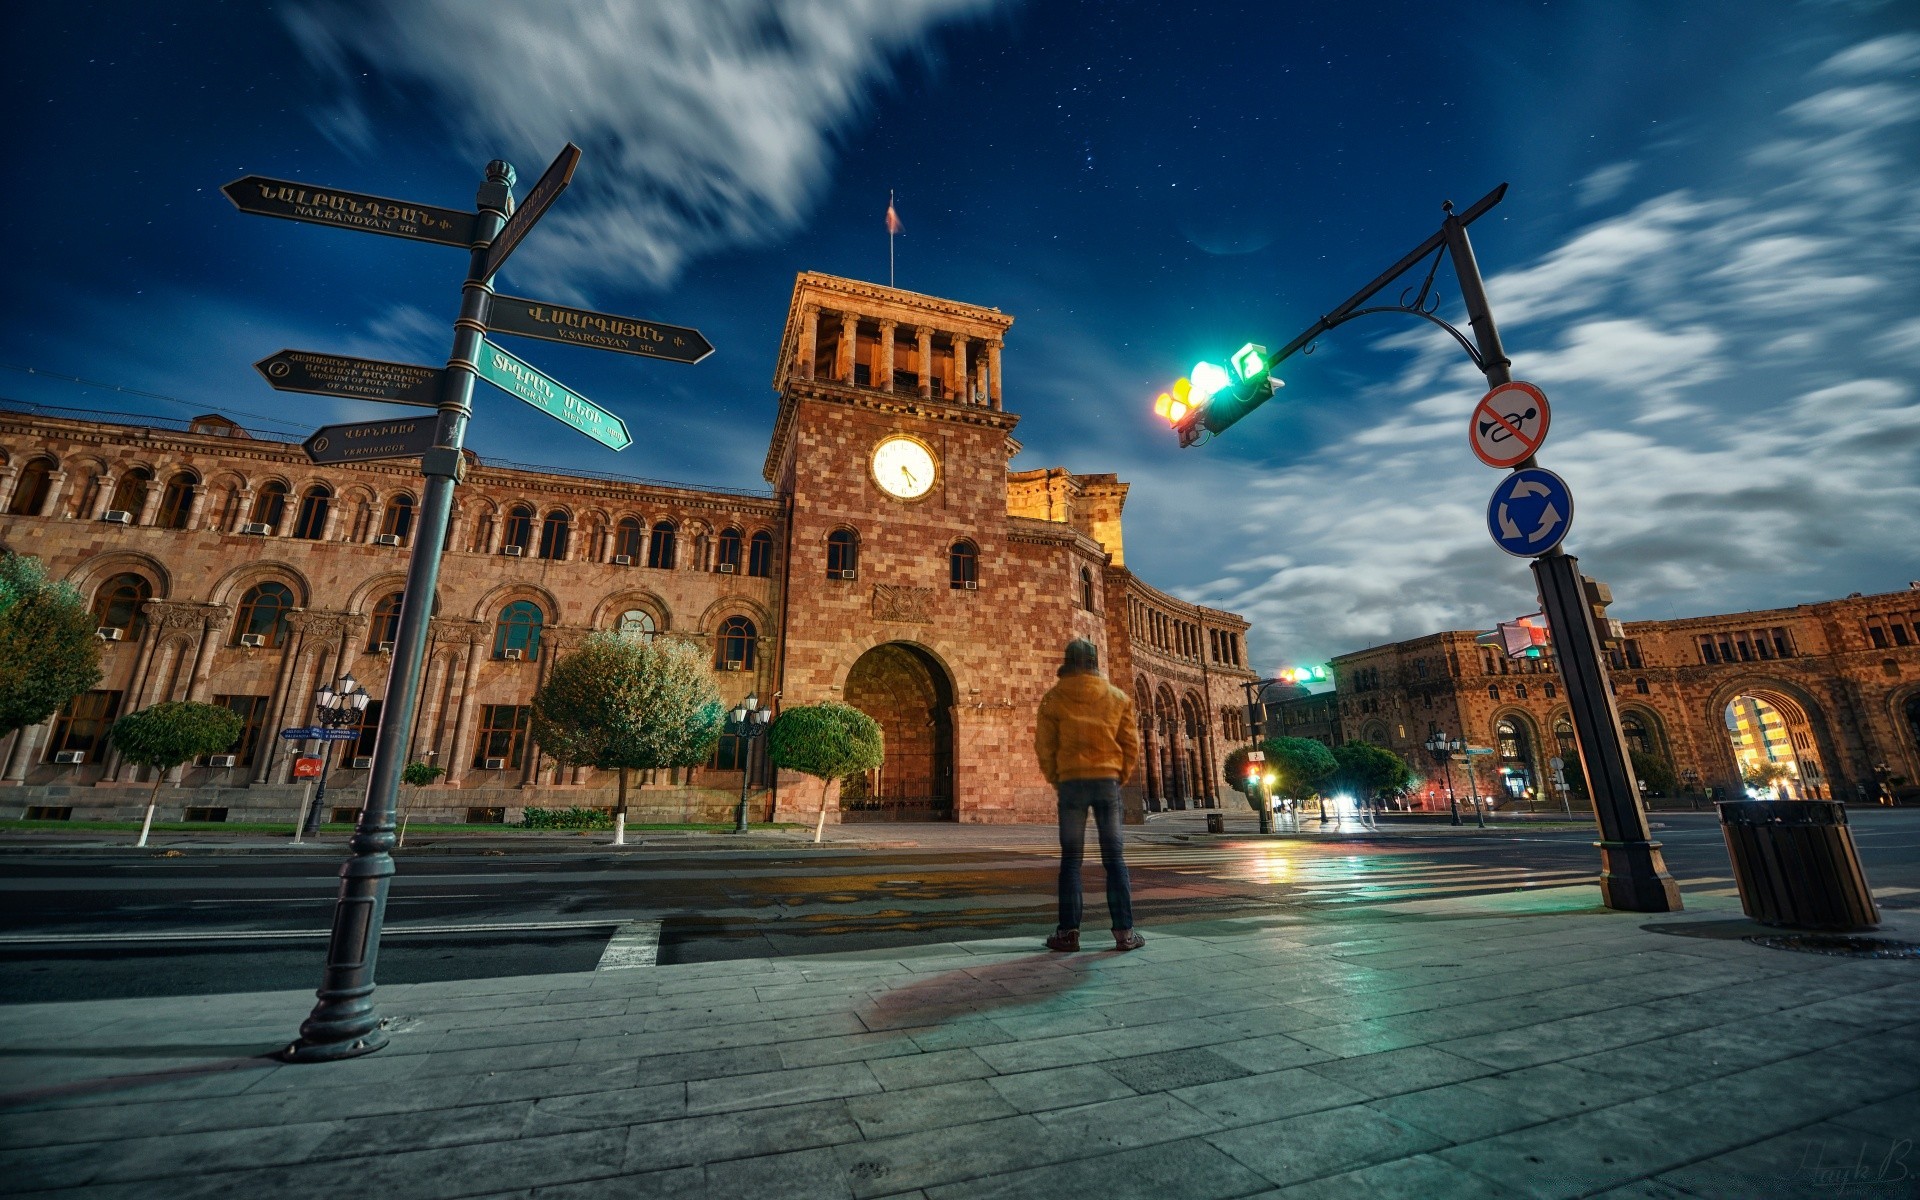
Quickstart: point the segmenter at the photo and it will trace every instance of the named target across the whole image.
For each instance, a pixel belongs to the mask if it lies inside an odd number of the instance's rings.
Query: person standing
[[[1122,851],[1122,802],[1119,787],[1130,777],[1138,757],[1133,703],[1126,693],[1110,684],[1099,674],[1096,645],[1081,638],[1066,645],[1058,681],[1041,701],[1036,722],[1035,749],[1043,775],[1057,790],[1061,859],[1058,888],[1058,928],[1045,942],[1051,951],[1077,952],[1082,911],[1082,869],[1088,813],[1093,814],[1106,881],[1106,899],[1117,951],[1129,951],[1144,946],[1144,938],[1133,930],[1129,881]]]

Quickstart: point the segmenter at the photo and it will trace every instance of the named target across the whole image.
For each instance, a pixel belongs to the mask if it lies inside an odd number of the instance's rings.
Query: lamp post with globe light
[[[729,732],[742,740],[742,786],[736,814],[735,834],[748,833],[747,806],[754,746],[765,733],[773,717],[773,711],[770,707],[762,706],[756,693],[750,692],[743,702],[729,712]]]
[[[321,685],[315,692],[314,699],[316,722],[323,729],[345,729],[359,725],[371,698],[350,673],[334,683]],[[328,770],[335,747],[331,740],[323,742],[321,770],[314,795],[303,822],[302,837],[311,837],[317,834],[324,805]]]
[[[1457,801],[1452,784],[1449,763],[1452,755],[1465,750],[1465,743],[1459,739],[1449,739],[1445,731],[1436,729],[1423,745],[1436,763],[1442,768],[1449,799],[1451,825],[1462,825],[1457,809]]]

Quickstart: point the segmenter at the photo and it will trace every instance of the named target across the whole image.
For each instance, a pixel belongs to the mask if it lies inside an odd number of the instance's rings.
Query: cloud
[[[1830,89],[1792,105],[1784,112],[1789,118],[1804,124],[1857,129],[1875,129],[1911,120],[1920,114],[1920,95],[1911,89],[1883,83]]]
[[[1920,34],[1903,32],[1873,39],[1856,45],[1834,55],[1821,64],[1816,73],[1858,76],[1920,69]]]
[[[1624,189],[1638,171],[1638,164],[1631,162],[1616,162],[1596,169],[1579,181],[1577,203],[1582,207],[1587,207],[1613,199]]]
[[[661,286],[701,254],[771,241],[798,228],[828,178],[837,137],[865,111],[868,95],[889,82],[898,59],[925,51],[927,37],[939,24],[986,13],[998,0],[543,0],[539,3],[426,0],[401,5],[335,1],[289,8],[287,24],[311,63],[336,82],[341,98],[317,119],[329,138],[365,149],[374,141],[367,107],[419,87],[435,93],[434,111],[463,114],[457,132],[479,157],[514,157],[530,174],[570,139],[588,151],[570,194],[510,266],[550,290],[635,273]]]

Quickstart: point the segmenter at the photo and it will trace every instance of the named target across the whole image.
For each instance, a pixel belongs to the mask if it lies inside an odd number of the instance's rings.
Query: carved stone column
[[[918,388],[920,396],[924,399],[931,399],[932,377],[932,331],[930,327],[920,325],[917,329],[918,370]]]
[[[51,518],[62,517],[60,506],[68,475],[64,468],[50,473],[47,493],[41,507],[41,515]]]
[[[967,340],[963,335],[954,334],[952,338],[953,371],[949,382],[949,397],[963,403],[971,403],[968,384]]]
[[[154,522],[166,488],[163,482],[157,479],[149,482],[139,511],[135,516],[137,525],[150,527]]]
[[[841,325],[841,336],[836,358],[835,378],[840,382],[851,384],[854,379],[854,366],[857,359],[857,335],[858,315],[853,313],[841,313],[840,317]]]
[[[184,528],[188,530],[199,530],[203,528],[203,523],[209,492],[208,486],[203,481],[193,485]]]
[[[448,761],[443,764],[448,768],[447,783],[451,788],[463,784],[471,756],[476,712],[476,694],[480,669],[485,659],[485,647],[477,622],[467,632],[466,643],[459,666],[460,678],[459,692],[453,702],[456,713],[452,743]]]
[[[186,676],[184,694],[177,698],[189,701],[204,701],[215,652],[233,617],[233,610],[227,605],[198,605],[200,630],[191,667]],[[168,782],[179,785],[185,764],[168,770]],[[181,623],[190,627],[192,623],[189,619]]]
[[[879,379],[876,384],[883,392],[892,392],[894,388],[895,356],[895,331],[898,323],[890,320],[881,320],[879,324]]]
[[[987,341],[988,388],[991,407],[998,412],[1003,406],[1001,375],[1001,352],[1003,344],[1002,339],[995,338]]]
[[[324,542],[334,542],[342,507],[339,496],[335,495],[328,498],[326,515],[323,519],[322,526],[317,539]]]
[[[290,492],[283,499],[279,519],[274,523],[273,536],[283,538],[288,536],[297,519],[301,504],[301,497]]]
[[[309,614],[297,610],[288,617],[288,627],[274,684],[268,703],[268,719],[259,744],[255,748],[255,761],[251,769],[251,782],[266,783],[273,764],[278,741],[277,731],[285,725],[285,717],[288,711],[293,673],[309,627]],[[324,623],[315,620],[316,636],[323,636]]]
[[[17,785],[24,783],[38,749],[50,728],[51,719],[20,729],[13,739],[10,758],[5,775],[5,783]]]
[[[798,372],[801,378],[811,380],[815,378],[818,347],[819,307],[811,304],[804,307],[798,352]]]
[[[99,520],[109,508],[117,482],[116,478],[111,471],[103,471],[95,480],[96,491],[87,515],[88,519]]]
[[[253,504],[256,498],[256,490],[250,486],[245,486],[237,493],[237,502],[230,526],[225,532],[239,533],[242,527],[251,520]]]
[[[17,460],[0,466],[0,513],[5,513],[10,505],[17,484],[21,463]]]

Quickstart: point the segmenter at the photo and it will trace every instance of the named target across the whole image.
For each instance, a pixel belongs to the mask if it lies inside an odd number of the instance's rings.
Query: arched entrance
[[[846,702],[875,719],[883,729],[886,756],[879,770],[843,782],[841,798],[842,820],[954,820],[953,686],[943,666],[928,652],[913,644],[896,642],[878,645],[861,656],[850,670],[844,690]]]
[[[1535,740],[1530,723],[1515,713],[1498,718],[1495,726],[1496,742],[1496,766],[1507,800],[1530,800],[1538,796],[1537,768],[1535,764]]]
[[[1806,709],[1785,693],[1757,689],[1732,696],[1723,710],[1724,723],[1742,784],[1749,796],[1770,799],[1823,799],[1828,797],[1827,779],[1820,760],[1817,743]]]

